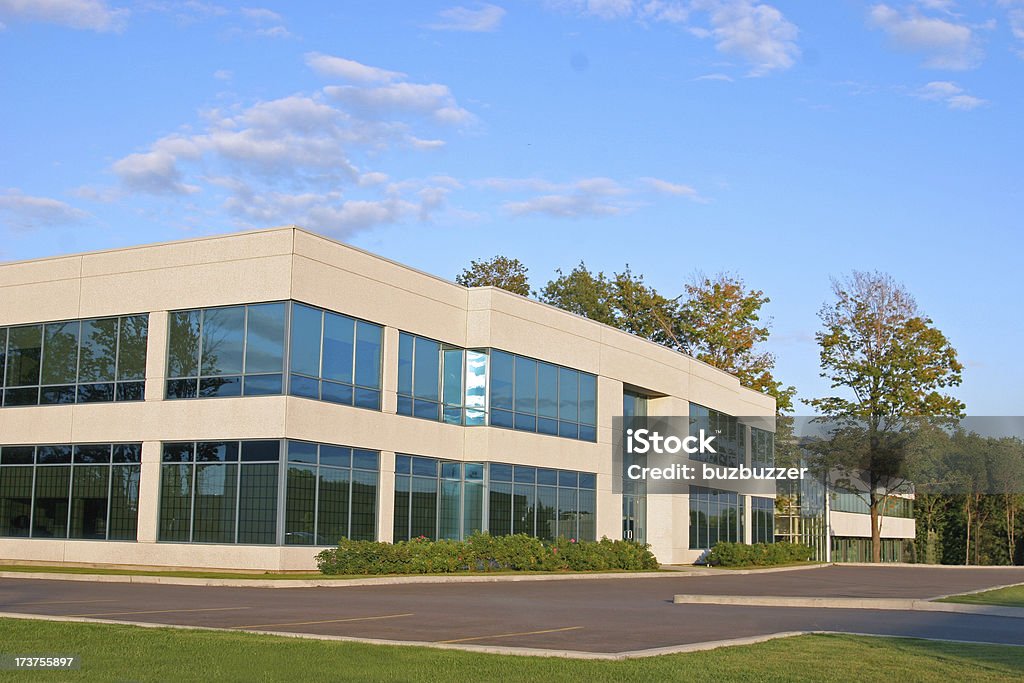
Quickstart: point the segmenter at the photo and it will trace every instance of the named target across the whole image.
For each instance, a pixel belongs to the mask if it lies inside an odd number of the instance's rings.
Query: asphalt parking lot
[[[674,594],[926,598],[1024,582],[1024,568],[968,569],[833,566],[815,569],[761,574],[521,582],[421,584],[276,589],[105,583],[28,579],[0,579],[0,612],[262,631],[305,633],[388,640],[481,645],[604,653],[619,653],[792,631],[834,631],[1024,645],[1024,620],[997,616],[927,612],[716,605],[673,605]]]

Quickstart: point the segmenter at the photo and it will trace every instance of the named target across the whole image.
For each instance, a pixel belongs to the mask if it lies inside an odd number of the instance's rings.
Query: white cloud
[[[426,27],[435,30],[473,32],[493,32],[498,28],[506,12],[503,8],[490,4],[483,4],[475,9],[459,6],[446,9],[439,13],[440,21]]]
[[[130,10],[110,7],[104,0],[0,0],[0,16],[10,19],[52,23],[71,28],[101,32],[118,32],[124,29]]]
[[[684,197],[700,202],[704,201],[693,187],[647,176],[628,183],[605,177],[587,178],[567,183],[554,183],[541,178],[529,177],[525,178],[486,178],[473,182],[476,187],[521,196],[501,203],[502,209],[514,216],[541,214],[559,218],[574,218],[610,216],[628,212],[640,206],[645,195],[656,194]]]
[[[9,188],[0,192],[0,215],[5,223],[16,230],[29,230],[76,223],[88,218],[89,214],[64,202],[51,198],[27,195],[17,188]]]
[[[913,8],[905,15],[885,4],[876,4],[869,9],[868,24],[885,32],[894,47],[901,50],[923,54],[925,58],[924,65],[931,68],[963,70],[975,67],[981,62],[983,55],[973,31],[969,26],[938,18],[923,16]]]
[[[683,196],[699,200],[700,196],[696,189],[688,185],[674,183],[661,179],[648,177],[639,179],[656,191],[667,194],[678,196]]]
[[[306,64],[316,72],[325,76],[342,78],[349,81],[364,83],[387,82],[404,79],[406,74],[365,65],[356,61],[315,52],[305,54]]]
[[[965,111],[972,110],[988,103],[988,101],[965,93],[963,88],[952,82],[946,81],[934,81],[928,83],[913,94],[921,99],[945,103],[951,109]]]
[[[233,79],[233,73],[231,70],[223,69],[219,69],[213,73],[213,77],[218,80],[227,81]]]
[[[456,125],[470,123],[475,119],[470,112],[458,106],[449,88],[441,84],[421,84],[402,82],[372,88],[353,86],[326,86],[323,91],[331,98],[365,114],[376,115],[405,111],[429,114],[440,123]]]
[[[248,19],[260,22],[282,22],[283,18],[280,14],[265,8],[254,8],[244,7],[240,9],[240,13]]]
[[[710,13],[710,37],[715,40],[716,49],[722,53],[741,57],[751,65],[750,76],[761,76],[775,70],[783,70],[792,67],[800,53],[796,40],[799,33],[798,28],[786,19],[778,9],[768,4],[756,4],[748,0],[712,1],[698,3],[702,7],[706,6]]]
[[[698,81],[717,81],[732,82],[735,80],[733,78],[725,74],[719,73],[711,73],[694,78],[693,80]]]

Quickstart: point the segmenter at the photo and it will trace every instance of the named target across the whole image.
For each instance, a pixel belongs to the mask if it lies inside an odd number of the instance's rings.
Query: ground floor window
[[[338,446],[294,441],[261,440],[251,441],[164,443],[161,471],[159,541],[209,543],[334,545],[341,538],[375,539],[379,452]]]
[[[689,549],[710,549],[719,542],[741,542],[743,538],[743,503],[742,496],[734,492],[695,486],[690,486],[689,491],[690,523],[689,538]]]
[[[774,499],[751,496],[751,515],[752,519],[751,530],[751,543],[774,543]]]
[[[872,539],[868,538],[848,537],[832,537],[832,562],[872,562]],[[912,541],[901,539],[881,539],[881,562],[911,562],[911,555],[908,546],[912,546]]]
[[[521,533],[549,540],[560,537],[594,541],[596,534],[596,476],[592,473],[491,463],[464,463],[397,454],[396,465],[394,541],[400,541],[418,537],[456,539],[464,538],[477,531],[486,531],[494,536]]]
[[[0,537],[57,538],[134,541],[137,537],[141,444],[106,444],[11,446],[0,447]]]

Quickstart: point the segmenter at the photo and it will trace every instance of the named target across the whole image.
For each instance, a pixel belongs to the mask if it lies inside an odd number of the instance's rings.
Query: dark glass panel
[[[579,435],[578,426],[577,424],[566,422],[559,422],[559,436],[567,438],[577,439]]]
[[[34,468],[31,466],[15,467],[0,467],[0,537],[29,537],[30,527],[33,475]],[[5,447],[0,462],[10,464],[22,456],[10,460],[6,451],[16,449]],[[31,462],[31,452],[29,452],[29,462]]]
[[[355,390],[355,397],[354,404],[356,407],[367,408],[376,410],[380,410],[380,393],[378,390],[361,388],[357,387]]]
[[[245,343],[245,374],[259,373],[278,374],[283,371],[284,344],[285,338],[285,303],[273,303],[248,306],[247,329]]]
[[[592,490],[596,488],[596,475],[591,473],[581,473],[579,475],[579,487],[582,489],[590,489]]]
[[[535,416],[521,413],[515,413],[515,421],[514,425],[516,430],[535,432],[537,427],[537,419]]]
[[[414,477],[412,479],[411,509],[410,518],[410,534],[411,538],[425,537],[432,540],[436,539],[437,527],[438,482],[436,478]]]
[[[190,530],[193,465],[177,464],[175,465],[162,465],[161,471],[160,520],[158,539],[164,541],[188,542],[190,538]],[[167,455],[168,447],[180,447],[188,444],[164,444],[164,460],[168,461]]]
[[[316,537],[315,520],[315,513],[317,482],[317,468],[313,466],[289,465],[287,471],[285,523],[285,531],[284,544],[289,545],[316,545],[321,544]],[[290,447],[298,442],[290,442]]]
[[[414,394],[415,398],[438,402],[440,398],[439,386],[440,376],[440,343],[424,338],[415,338]],[[439,419],[435,414],[434,419]]]
[[[463,492],[463,537],[483,531],[483,512],[485,488],[481,481],[465,481]]]
[[[324,319],[322,374],[323,378],[351,384],[353,380],[353,359],[354,349],[355,321],[345,316],[327,312]]]
[[[291,375],[290,382],[290,393],[295,396],[319,399],[319,384],[318,380],[297,375]]]
[[[596,492],[592,490],[580,490],[578,501],[578,540],[587,541],[596,541]],[[581,474],[581,480],[584,475]]]
[[[115,387],[114,383],[99,383],[95,384],[78,384],[77,403],[87,403],[110,402],[114,401]]]
[[[396,457],[395,472],[398,474],[409,474],[411,466],[411,458],[410,456],[398,454]]]
[[[491,417],[490,424],[493,426],[509,428],[513,428],[513,413],[502,410],[493,410],[491,413]]]
[[[53,466],[51,467],[37,467],[35,472],[34,511],[32,522],[32,537],[37,538],[66,538],[68,529],[69,497],[69,488],[71,472],[71,466]]]
[[[110,468],[102,465],[73,467],[73,476],[71,502],[70,538],[83,539],[106,539]]]
[[[579,416],[578,393],[578,384],[579,374],[577,371],[565,368],[559,368],[559,420],[577,422]]]
[[[81,326],[81,345],[80,349],[78,379],[79,383],[96,382],[112,382],[115,378],[118,332],[118,318],[106,318],[105,319],[83,320]]]
[[[344,447],[322,444],[320,447],[320,464],[328,466],[343,467],[347,468],[351,466],[352,456],[352,449]]]
[[[578,472],[561,470],[558,473],[558,485],[561,487],[571,487],[576,488],[578,485]]]
[[[318,542],[334,545],[342,538],[349,536],[349,521],[350,471],[343,469],[319,468]]]
[[[35,386],[31,387],[14,389],[6,389],[4,393],[4,406],[14,406],[37,405],[39,397],[39,388]]]
[[[413,412],[413,399],[402,395],[398,396],[397,409],[397,414],[408,416],[412,416]]]
[[[414,403],[414,416],[418,418],[427,419],[437,421],[439,418],[440,404],[438,403],[422,400],[416,400]]]
[[[588,425],[580,425],[579,430],[579,439],[585,441],[596,442],[596,428]]]
[[[7,342],[8,330],[4,327],[0,327],[0,387],[4,387],[4,380],[6,368]],[[0,392],[0,403],[2,403],[2,392]]]
[[[252,440],[241,442],[241,462],[265,462],[272,461],[277,462],[280,458],[280,442],[277,440]]]
[[[74,463],[90,464],[110,463],[111,459],[111,445],[79,445],[74,447]]]
[[[287,442],[288,452],[288,460],[294,462],[301,462],[315,465],[317,462],[317,445],[313,443],[291,440]]]
[[[322,381],[322,400],[337,403],[348,405],[352,405],[353,401],[353,386],[345,384],[339,384],[327,381]]]
[[[116,395],[115,397],[117,401],[139,401],[144,400],[144,396],[145,382],[137,381],[139,382],[119,382],[116,386]]]
[[[53,323],[45,325],[42,363],[41,384],[48,385],[74,384],[77,380],[78,347],[80,324],[77,320],[73,322]]]
[[[6,465],[23,464],[32,464],[34,460],[34,447],[30,446],[5,446],[0,451],[0,464]]]
[[[459,407],[453,407],[447,406],[443,408],[443,421],[447,424],[461,425],[463,421],[463,409]]]
[[[120,317],[117,380],[141,380],[145,378],[147,351],[148,327],[148,315]]]
[[[555,540],[557,528],[557,488],[545,486],[537,486],[537,510],[536,514],[537,522],[537,537],[546,540]]]
[[[537,361],[517,355],[515,359],[515,394],[514,409],[519,412],[536,415],[537,409]]]
[[[171,313],[169,317],[169,336],[168,367],[167,372],[169,378],[193,377],[198,375],[198,363],[200,336],[200,311],[180,311]]]
[[[557,470],[549,469],[538,469],[537,474],[537,480],[538,484],[549,486],[555,486],[557,483]]]
[[[278,484],[278,466],[274,464],[248,464],[240,468],[238,520],[238,543],[259,544],[274,544],[276,540],[277,500]],[[243,442],[243,460],[245,456],[245,446]]]
[[[232,307],[204,310],[202,323],[201,376],[237,375],[243,372],[243,358],[245,323],[245,306]]]
[[[463,360],[464,352],[460,349],[445,349],[443,353],[443,403],[454,406],[461,406],[463,402]]]
[[[512,533],[518,534],[523,533],[531,536],[535,536],[536,488],[530,484],[516,484],[513,489],[512,508]]]
[[[233,543],[235,539],[237,483],[238,464],[216,464],[196,465],[196,476],[194,503],[193,542],[210,543]]]
[[[481,463],[466,463],[464,467],[465,468],[465,472],[464,476],[466,481],[483,481],[484,477],[484,465]]]
[[[438,460],[431,458],[414,457],[412,461],[412,474],[418,476],[427,476],[436,478],[438,475]]]
[[[496,463],[491,463],[489,467],[491,481],[503,481],[507,482],[512,481],[513,470],[511,465]]]
[[[356,449],[353,452],[353,467],[357,469],[363,469],[375,471],[379,469],[379,451]]]
[[[536,483],[536,468],[524,466],[515,466],[514,471],[514,481],[517,483],[529,483],[531,484]]]
[[[200,378],[199,387],[199,397],[235,397],[241,395],[242,383],[242,376],[217,376],[213,377]]]
[[[558,414],[558,367],[541,361],[538,365],[538,415],[551,418],[557,418]]]
[[[495,482],[492,478],[489,494],[489,520],[488,529],[491,536],[507,535],[512,533],[512,483]]]
[[[113,463],[141,463],[141,444],[115,444],[113,448]]]
[[[183,443],[164,443],[163,448],[162,461],[166,463],[185,463],[193,461],[193,444],[187,442]]]
[[[354,540],[374,540],[376,536],[377,502],[377,492],[378,486],[377,473],[355,470],[352,474],[352,496],[350,530],[350,537]]]
[[[356,328],[356,348],[355,385],[379,389],[381,380],[382,327],[362,321],[358,321]]]
[[[176,398],[186,399],[187,398],[193,398],[197,397],[198,383],[197,379],[178,379],[174,380],[168,380],[167,385],[167,398],[171,399]]]
[[[282,388],[283,376],[279,374],[271,374],[267,375],[246,375],[244,378],[244,385],[243,394],[249,396],[258,396],[277,395],[282,393]]]
[[[410,505],[410,497],[411,477],[404,475],[397,475],[395,479],[393,541],[396,542],[409,540]]]
[[[574,489],[558,488],[558,524],[557,535],[563,537],[572,539],[577,537],[578,533],[577,518],[577,491]]]
[[[32,325],[26,326],[9,328],[9,335],[7,355],[6,386],[13,387],[39,384],[41,355],[42,349],[42,325]]]
[[[112,466],[111,471],[110,514],[108,540],[126,540],[133,541],[137,540],[137,535],[140,471],[140,465],[130,465],[128,466]]]
[[[462,476],[461,471],[461,463],[457,462],[441,462],[441,478],[448,479],[461,480]]]
[[[557,420],[548,418],[538,418],[537,423],[537,431],[543,434],[554,435],[558,435],[558,424]]]
[[[196,445],[196,461],[201,463],[206,462],[238,462],[238,441],[230,441],[228,442],[198,442]]]
[[[292,320],[290,362],[290,371],[314,377],[318,377],[320,373],[320,362],[322,311],[300,304],[292,304]],[[295,393],[293,380],[293,393]],[[300,395],[310,395],[305,393]]]
[[[511,410],[513,406],[513,356],[502,351],[492,350],[490,356],[490,370],[491,374],[490,385],[490,404],[492,408],[506,409]]]
[[[42,405],[49,405],[74,403],[76,399],[77,389],[75,385],[69,385],[65,386],[59,386],[41,387],[39,402]]]
[[[398,394],[412,395],[412,382],[413,360],[414,337],[408,333],[400,332],[399,339],[398,382]]]
[[[456,540],[460,539],[461,515],[461,500],[462,488],[461,481],[455,480],[442,480],[439,487],[440,491],[438,518],[438,538],[443,539]]]
[[[589,425],[596,425],[596,376],[585,373],[580,373],[579,378],[579,422]]]
[[[37,464],[66,464],[72,462],[72,446],[55,445],[53,446],[39,446],[37,449]]]

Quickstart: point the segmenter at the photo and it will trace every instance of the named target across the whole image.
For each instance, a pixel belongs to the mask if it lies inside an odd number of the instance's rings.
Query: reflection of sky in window
[[[197,495],[201,495],[212,496],[210,495],[222,496],[226,494],[227,479],[226,475],[227,471],[227,466],[207,466],[200,469],[197,479],[197,486],[196,491]]]
[[[465,406],[475,408],[486,408],[486,381],[487,355],[481,352],[473,351],[467,351],[466,360],[465,393]]]

